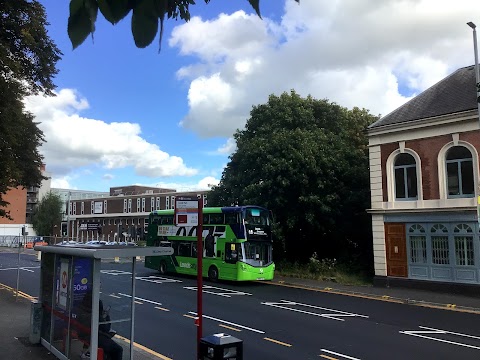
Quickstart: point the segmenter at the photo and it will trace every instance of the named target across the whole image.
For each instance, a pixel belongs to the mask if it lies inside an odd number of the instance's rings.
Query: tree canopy
[[[61,53],[48,36],[46,29],[47,24],[44,7],[36,1],[18,0],[4,0],[0,4],[0,134],[0,217],[9,216],[5,208],[8,204],[3,198],[9,188],[39,186],[43,178],[41,171],[42,157],[38,151],[39,147],[44,140],[43,134],[34,121],[33,115],[25,111],[22,99],[27,95],[40,93],[51,95],[54,88],[53,77],[57,72],[56,63],[60,58]]]
[[[371,245],[369,218],[365,211],[369,205],[369,178],[366,127],[378,118],[363,109],[356,108],[349,110],[327,100],[317,100],[311,97],[303,98],[293,91],[279,96],[271,95],[267,103],[253,107],[244,130],[238,130],[234,135],[237,147],[223,173],[219,185],[213,188],[208,201],[213,205],[246,204],[262,205],[274,212],[277,238],[275,245],[275,254],[277,259],[285,257],[291,260],[306,260],[316,251],[320,257],[351,257]]]
[[[41,236],[54,236],[54,231],[55,225],[59,225],[62,221],[63,203],[59,195],[50,192],[46,194],[37,206],[36,210],[33,217],[33,227],[37,234]]]
[[[94,33],[98,13],[98,9],[107,20],[114,25],[124,18],[132,11],[132,16],[131,25],[133,38],[137,47],[142,48],[146,47],[152,43],[160,29],[160,43],[162,38],[164,18],[168,18],[177,20],[179,18],[185,21],[190,21],[190,5],[195,5],[196,0],[70,0],[70,15],[68,21],[68,34],[74,48],[79,47],[89,35]],[[260,17],[260,0],[247,0],[251,5]],[[208,4],[211,0],[203,0]]]

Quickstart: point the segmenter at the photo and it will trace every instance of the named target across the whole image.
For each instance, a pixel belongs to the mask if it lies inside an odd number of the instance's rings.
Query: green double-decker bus
[[[257,280],[273,280],[275,266],[272,257],[272,238],[270,213],[267,209],[257,206],[236,206],[234,207],[209,207],[203,208],[203,229],[202,233],[203,243],[203,276],[208,277],[211,281],[222,280],[242,281]],[[147,240],[147,246],[171,246],[175,252],[170,256],[150,256],[145,258],[145,264],[147,268],[158,270],[161,274],[176,273],[197,275],[197,226],[174,226],[174,210],[157,210],[150,213]]]

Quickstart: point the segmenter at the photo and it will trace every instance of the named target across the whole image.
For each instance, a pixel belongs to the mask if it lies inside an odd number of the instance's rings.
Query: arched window
[[[417,183],[417,179],[416,164],[415,160],[413,156],[407,153],[400,153],[395,159],[394,165],[395,187],[395,199],[413,200],[418,198]]]
[[[446,156],[447,187],[447,193],[449,198],[460,197],[474,197],[474,186],[473,163],[472,154],[465,146],[454,146],[447,151]]]

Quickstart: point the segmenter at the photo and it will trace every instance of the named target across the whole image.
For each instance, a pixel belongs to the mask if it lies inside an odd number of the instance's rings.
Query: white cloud
[[[147,185],[152,186],[163,188],[171,189],[175,189],[178,191],[189,191],[204,190],[208,190],[214,185],[219,185],[219,180],[212,176],[208,176],[203,178],[196,183],[183,183],[167,182],[163,182],[157,183],[153,185]]]
[[[236,151],[236,142],[234,138],[228,138],[225,144],[218,148],[217,151],[217,152],[221,154],[225,154],[229,155]]]
[[[54,97],[32,96],[25,100],[26,109],[36,115],[36,121],[40,121],[39,128],[44,132],[46,143],[39,149],[45,157],[45,162],[56,181],[62,181],[61,177],[82,166],[99,165],[107,169],[115,169],[127,167],[132,167],[137,175],[151,177],[192,176],[197,173],[196,169],[187,167],[180,157],[171,155],[161,150],[158,145],[147,142],[141,135],[141,128],[137,123],[117,122],[107,123],[101,120],[91,119],[80,116],[79,111],[88,108],[88,102],[70,89],[63,89]]]
[[[416,94],[427,88],[459,67],[473,64],[473,51],[471,30],[466,25],[473,13],[480,12],[480,3],[476,0],[464,0],[461,4],[452,1],[420,0],[340,0],[332,1],[302,0],[300,4],[290,0],[286,0],[282,18],[278,23],[239,11],[232,14],[222,14],[216,19],[205,21],[195,16],[190,22],[174,27],[168,45],[179,48],[180,54],[194,56],[195,61],[178,70],[177,77],[191,81],[188,95],[189,111],[180,124],[204,137],[224,136],[229,138],[237,128],[243,128],[252,105],[265,103],[271,93],[277,94],[294,89],[304,96],[308,94],[321,99],[325,98],[347,107],[359,106],[370,109],[373,114],[387,114]]]
[[[56,177],[52,178],[51,183],[51,188],[71,189],[72,189],[71,185],[71,178],[68,176],[65,176],[61,177]]]
[[[116,177],[112,174],[109,174],[107,173],[103,175],[102,178],[104,180],[108,181],[113,179]]]

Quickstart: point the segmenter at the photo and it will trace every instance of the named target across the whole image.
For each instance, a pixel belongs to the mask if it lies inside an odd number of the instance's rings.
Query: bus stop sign
[[[198,204],[199,202],[197,198],[176,197],[175,202],[174,217],[175,225],[186,226],[198,226]]]

